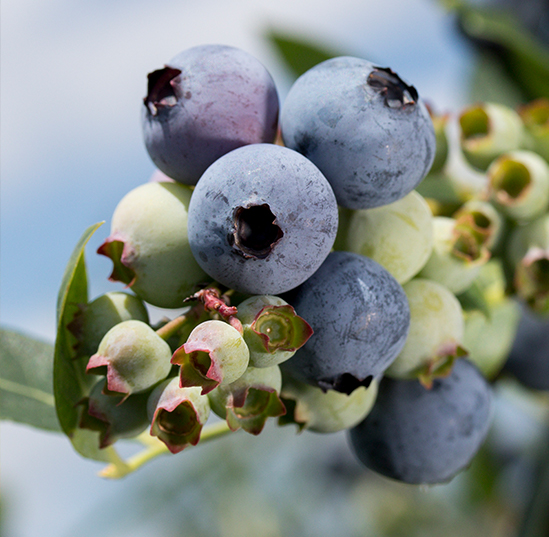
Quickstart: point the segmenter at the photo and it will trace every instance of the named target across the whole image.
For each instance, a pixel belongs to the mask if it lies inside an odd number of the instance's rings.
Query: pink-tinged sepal
[[[128,397],[131,393],[139,393],[150,388],[167,377],[171,369],[171,350],[168,344],[148,325],[142,321],[130,320],[118,324],[109,330],[101,341],[97,353],[91,356],[86,369],[87,373],[106,376],[106,386],[102,393],[114,393]]]
[[[79,403],[83,407],[78,427],[99,432],[99,448],[103,449],[115,443],[118,439],[135,437],[147,428],[149,421],[147,413],[147,393],[134,395],[130,397],[122,397],[118,395],[106,395],[104,391],[106,387],[106,381],[102,378],[92,389],[91,394]]]
[[[171,453],[178,453],[190,445],[195,445],[199,442],[202,429],[209,416],[210,410],[209,400],[206,396],[202,395],[199,387],[188,387],[180,388],[178,378],[173,378],[165,381],[152,392],[148,402],[148,412],[151,423],[150,432],[151,436],[155,436],[165,444]]]
[[[549,313],[549,249],[545,250],[536,247],[532,247],[516,267],[515,272],[515,286],[517,290],[517,294],[535,311],[541,315],[545,315]]]
[[[269,367],[280,364],[293,356],[298,349],[303,346],[314,332],[308,323],[295,312],[294,308],[278,297],[267,295],[253,296],[242,302],[238,307],[237,316],[243,324],[244,338],[250,350],[250,364],[255,367]]]
[[[111,259],[113,263],[113,269],[109,279],[111,281],[120,281],[130,287],[135,283],[136,275],[132,267],[132,262],[136,256],[134,249],[124,236],[115,233],[107,238],[102,245],[98,248],[97,253],[105,256]]]
[[[267,419],[271,417],[280,417],[286,413],[286,409],[279,396],[282,381],[279,366],[273,366],[269,368],[259,368],[249,367],[243,375],[236,381],[230,384],[221,385],[209,394],[210,402],[213,411],[219,416],[225,419],[231,430],[235,431],[241,428],[251,434],[258,435],[263,429]]]
[[[249,351],[242,335],[233,327],[226,322],[215,320],[209,320],[201,323],[193,329],[186,342],[174,352],[171,360],[172,364],[180,365],[180,387],[202,387],[202,395],[207,394],[222,383],[230,383],[238,379],[247,368],[249,360]]]

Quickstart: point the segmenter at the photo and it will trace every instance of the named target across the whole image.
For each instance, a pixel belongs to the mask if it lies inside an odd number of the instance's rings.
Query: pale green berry
[[[209,279],[196,262],[190,250],[187,234],[187,212],[192,192],[191,188],[178,183],[150,182],[135,188],[122,199],[116,208],[112,219],[111,234],[97,252],[110,257],[114,265],[110,279],[126,283],[139,296],[147,302],[158,307],[169,308],[181,307],[184,300],[196,290],[197,285]]]
[[[142,300],[135,296],[124,292],[109,292],[98,297],[83,307],[70,325],[79,340],[79,354],[90,356],[96,352],[103,337],[111,328],[122,321],[137,320],[148,323],[149,319],[147,310]]]
[[[514,268],[514,283],[517,293],[532,309],[541,314],[549,314],[549,213],[525,225],[516,227],[509,240],[508,257],[510,262]]]
[[[103,393],[106,387],[106,379],[100,379],[94,386],[89,395],[80,403],[84,407],[80,418],[79,427],[99,432],[99,448],[101,449],[113,444],[119,439],[132,438],[144,431],[150,423],[147,414],[147,405],[148,393],[144,392],[127,397]]]
[[[172,354],[169,345],[148,325],[142,321],[130,320],[118,324],[109,330],[102,340],[98,348],[97,353],[91,356],[87,366],[87,373],[106,375],[108,391],[126,395],[146,390],[167,377],[171,369],[170,359]]]
[[[446,287],[455,294],[460,294],[469,288],[477,276],[481,268],[489,259],[490,253],[474,233],[457,225],[457,220],[452,218],[439,216],[432,219],[434,244],[430,258],[420,272],[419,277],[435,281]]]
[[[360,386],[348,394],[332,390],[323,391],[322,389],[285,377],[281,395],[282,399],[288,410],[287,415],[279,419],[280,424],[295,423],[302,430],[304,429],[320,433],[332,433],[353,427],[362,421],[367,416],[374,404],[376,398],[378,385],[375,378],[368,387]]]
[[[476,365],[486,378],[493,378],[501,369],[508,355],[514,340],[520,315],[520,309],[518,303],[506,295],[506,281],[501,262],[495,258],[483,266],[475,282],[476,292],[480,294],[483,303],[481,308],[466,309],[464,313],[465,317],[465,327],[463,343],[468,352],[468,359]]]
[[[150,434],[163,442],[172,453],[177,453],[190,445],[196,445],[199,441],[202,429],[210,414],[210,404],[207,396],[201,394],[201,389],[197,387],[188,387],[180,388],[179,379],[175,377],[165,381],[155,388],[148,399],[148,413],[151,424]]]
[[[345,240],[341,242],[341,249],[369,257],[383,266],[401,284],[409,280],[420,271],[427,261],[433,248],[432,214],[425,200],[417,192],[413,191],[403,198],[393,203],[377,208],[353,211],[349,220]]]
[[[484,246],[490,250],[498,243],[502,233],[503,221],[501,216],[492,204],[486,201],[474,199],[466,202],[460,208],[452,217],[459,223],[457,225],[469,230],[475,237],[478,243]]]
[[[294,308],[281,298],[269,295],[259,295],[248,298],[238,305],[237,318],[241,321],[243,328],[243,335],[250,352],[250,365],[254,367],[270,367],[282,363],[294,355],[297,349],[304,345],[313,332],[307,322],[296,314]]]
[[[534,152],[524,150],[506,153],[495,160],[488,169],[487,173],[489,181],[491,199],[501,211],[511,218],[518,220],[531,220],[539,216],[546,211],[549,205],[549,166],[545,160]]]
[[[549,162],[549,99],[545,98],[539,98],[519,108],[518,113],[523,121],[529,136],[531,148],[535,150],[542,157]]]
[[[456,358],[466,354],[462,346],[464,331],[464,320],[462,308],[456,297],[445,287],[435,282],[424,279],[414,279],[403,286],[410,306],[410,328],[406,342],[401,352],[386,371],[387,376],[398,378],[419,378],[424,384],[429,385],[435,377],[448,374]]]
[[[241,333],[235,328],[224,321],[214,320],[208,320],[201,323],[193,329],[186,342],[174,352],[171,362],[180,366],[180,387],[187,387],[198,386],[202,387],[202,394],[206,394],[222,383],[228,384],[238,379],[247,369],[249,362],[249,350]]]
[[[504,105],[488,102],[471,106],[462,111],[459,117],[459,122],[461,130],[460,139],[462,150],[469,162],[479,169],[485,170],[494,159],[500,154],[517,149],[523,146],[525,139],[524,127],[520,117],[514,110]]]
[[[285,414],[286,410],[278,395],[282,384],[282,379],[280,368],[276,366],[259,368],[249,367],[240,378],[229,384],[222,384],[208,394],[212,410],[220,417],[227,420],[230,429],[234,431],[240,428],[251,434],[257,435],[263,430],[266,420],[270,417],[278,417]]]

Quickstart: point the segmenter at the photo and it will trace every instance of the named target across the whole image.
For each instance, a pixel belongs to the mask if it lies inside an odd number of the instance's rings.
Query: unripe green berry
[[[491,199],[501,211],[511,218],[518,220],[531,220],[539,216],[547,210],[549,203],[549,166],[545,160],[537,154],[530,151],[514,151],[502,155],[491,164],[487,172],[490,186]]]
[[[193,329],[185,344],[175,351],[170,362],[180,365],[180,387],[187,387],[198,386],[202,387],[202,394],[206,394],[222,383],[228,384],[235,381],[245,372],[249,362],[249,351],[243,337],[236,328],[223,321],[215,320],[209,320],[201,323]]]
[[[95,353],[103,337],[112,327],[121,322],[133,319],[148,323],[149,319],[147,310],[141,299],[128,293],[122,292],[109,292],[98,297],[83,307],[76,315],[70,327],[79,341],[78,350],[79,354],[89,356]]]
[[[475,282],[476,292],[480,294],[484,306],[480,309],[468,309],[464,310],[465,322],[465,327],[463,343],[468,352],[468,359],[477,366],[486,378],[493,378],[501,369],[508,355],[514,340],[520,316],[520,309],[517,301],[508,297],[505,292],[506,282],[501,263],[498,259],[492,258],[481,270]]]
[[[297,349],[304,345],[313,332],[307,322],[296,314],[294,308],[281,298],[269,295],[261,295],[248,298],[238,305],[237,317],[241,322],[244,330],[243,335],[250,352],[250,366],[257,367],[270,367],[282,363],[294,355]]]
[[[282,384],[282,379],[280,368],[276,366],[257,368],[250,366],[240,378],[229,384],[222,384],[208,394],[212,410],[220,417],[227,420],[230,429],[234,431],[242,427],[246,432],[256,435],[263,430],[266,420],[270,417],[278,417],[285,414],[286,410],[278,395]]]
[[[539,98],[519,108],[518,112],[526,128],[530,141],[530,146],[549,163],[549,98]]]
[[[525,225],[516,227],[509,240],[508,257],[510,262],[514,268],[514,284],[518,295],[535,311],[540,314],[549,314],[549,214],[545,214],[539,218]]]
[[[501,235],[503,223],[501,216],[492,204],[486,201],[474,199],[466,202],[460,208],[453,216],[456,221],[457,226],[467,230],[475,237],[476,242],[490,250],[496,245]]]
[[[410,306],[410,330],[405,344],[402,350],[395,360],[386,371],[387,376],[398,378],[419,378],[426,386],[430,385],[433,379],[438,376],[444,376],[449,373],[455,359],[466,354],[461,346],[464,332],[464,320],[461,305],[455,296],[445,287],[435,282],[424,279],[414,279],[403,286]]]
[[[281,425],[293,423],[297,425],[300,431],[304,429],[319,433],[332,433],[353,427],[362,421],[367,416],[374,404],[377,394],[378,382],[374,379],[368,388],[361,386],[347,394],[331,390],[324,391],[317,387],[306,384],[285,376],[281,394],[282,400],[288,410],[287,415],[278,419]]]
[[[425,200],[417,192],[413,191],[403,198],[393,203],[377,208],[353,211],[349,218],[345,237],[339,241],[340,249],[366,256],[381,264],[401,284],[409,280],[420,271],[429,258],[433,247],[432,214]]]
[[[118,439],[131,438],[136,436],[145,430],[149,424],[147,408],[148,393],[136,394],[126,398],[122,396],[112,395],[106,395],[104,391],[106,387],[106,379],[100,379],[91,390],[90,395],[81,402],[83,407],[79,427],[99,432],[99,449],[105,448],[115,443]]]
[[[480,271],[481,266],[487,262],[491,253],[486,249],[476,234],[471,231],[459,226],[455,219],[446,217],[433,217],[433,233],[434,241],[433,250],[429,259],[419,274],[419,278],[425,278],[439,283],[446,287],[455,294],[460,294],[470,287]]]
[[[190,250],[187,234],[187,213],[192,191],[189,187],[176,183],[149,182],[136,188],[130,192],[120,201],[113,215],[110,235],[98,251],[112,259],[114,266],[110,279],[126,283],[137,295],[150,304],[165,308],[175,308],[183,306],[183,300],[193,293],[198,284],[209,279],[196,262]]]
[[[87,372],[94,374],[106,374],[108,391],[128,395],[146,390],[166,378],[171,369],[170,359],[172,354],[169,345],[148,325],[142,321],[130,320],[118,324],[109,330],[102,340],[98,348],[97,353],[91,356],[87,366]]]
[[[201,389],[197,387],[191,387],[181,388],[177,377],[165,381],[155,388],[148,399],[148,412],[151,425],[150,434],[163,442],[172,453],[178,453],[188,446],[197,444],[199,440],[202,429],[210,414],[210,407],[208,397],[201,394]]]
[[[466,108],[459,116],[459,122],[461,129],[460,143],[466,157],[475,167],[485,170],[494,159],[500,154],[520,148],[523,144],[525,139],[524,127],[519,115],[512,109],[504,105],[492,103],[483,103]]]

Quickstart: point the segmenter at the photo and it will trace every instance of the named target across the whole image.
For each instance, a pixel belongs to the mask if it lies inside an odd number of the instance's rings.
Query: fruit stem
[[[202,305],[198,304],[186,313],[181,315],[170,321],[156,331],[156,332],[162,339],[167,340],[181,329],[187,323],[195,320],[199,317],[203,310]]]
[[[147,431],[136,438],[148,446],[143,450],[129,458],[125,461],[121,459],[110,464],[100,471],[98,475],[108,479],[120,479],[137,470],[148,462],[161,455],[169,453],[169,451],[165,444],[151,437]],[[201,445],[211,440],[225,435],[231,431],[228,425],[225,421],[220,421],[204,427],[202,431],[199,443],[196,445]]]

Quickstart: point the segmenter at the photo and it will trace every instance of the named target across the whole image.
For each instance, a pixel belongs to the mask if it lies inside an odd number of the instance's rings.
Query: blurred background
[[[466,36],[455,12],[435,0],[299,0],[211,0],[147,1],[3,0],[1,23],[1,292],[1,324],[51,343],[55,337],[55,303],[65,265],[83,230],[95,222],[108,221],[89,242],[87,253],[91,297],[123,287],[107,281],[112,262],[94,252],[108,234],[108,223],[118,201],[131,189],[147,181],[154,170],[141,139],[140,110],[146,91],[146,76],[181,50],[204,43],[222,43],[242,48],[260,59],[274,76],[282,103],[297,72],[284,58],[283,42],[305,41],[330,53],[357,55],[396,70],[439,112],[454,112],[476,100],[493,100],[514,104],[532,97],[529,89],[509,80],[493,46],[483,51]],[[235,535],[502,536],[518,535],[526,512],[534,509],[537,451],[542,447],[547,405],[539,405],[539,397],[510,380],[498,383],[495,422],[487,445],[470,468],[447,485],[428,488],[406,486],[383,479],[360,467],[349,451],[344,433],[326,436],[270,426],[257,438],[240,433],[174,457],[162,457],[120,482],[105,481],[96,475],[103,465],[79,457],[65,437],[9,422],[1,423],[1,535],[6,537],[63,536],[231,536]],[[546,2],[500,2],[541,42],[549,43],[549,8]]]

